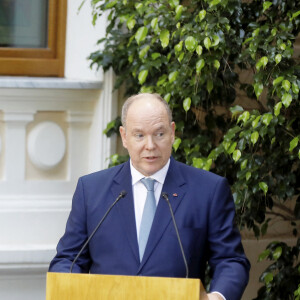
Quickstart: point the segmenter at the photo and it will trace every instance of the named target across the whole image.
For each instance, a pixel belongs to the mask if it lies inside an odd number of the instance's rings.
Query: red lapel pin
[[[176,197],[178,196],[177,193],[173,193],[173,196]]]

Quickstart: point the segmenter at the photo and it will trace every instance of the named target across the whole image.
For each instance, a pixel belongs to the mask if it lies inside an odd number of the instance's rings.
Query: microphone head
[[[168,194],[164,192],[162,192],[162,197],[167,200],[168,200]]]
[[[124,189],[123,191],[121,191],[120,195],[121,197],[125,197],[127,193]]]

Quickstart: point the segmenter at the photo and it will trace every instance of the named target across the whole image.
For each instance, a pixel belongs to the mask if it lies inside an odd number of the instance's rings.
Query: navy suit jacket
[[[172,221],[168,205],[162,197],[159,201],[148,241],[142,261],[140,262],[139,256],[131,178],[130,163],[126,162],[122,165],[81,177],[78,182],[73,199],[71,211],[67,223],[65,233],[59,242],[57,248],[57,254],[50,264],[49,272],[69,272],[71,263],[85,242],[107,210],[117,197],[121,191],[125,190],[128,194],[116,204],[91,240],[88,246],[79,258],[73,268],[73,272],[107,274],[153,276],[176,277],[185,277],[186,272],[184,263]],[[194,168],[178,162],[172,158],[162,191],[168,194],[173,210],[189,268],[189,277],[203,279],[207,261],[212,268],[213,274],[210,290],[220,292],[229,300],[237,300],[241,298],[244,289],[247,284],[250,265],[244,253],[239,232],[235,224],[235,211],[231,193],[226,179],[209,172]]]

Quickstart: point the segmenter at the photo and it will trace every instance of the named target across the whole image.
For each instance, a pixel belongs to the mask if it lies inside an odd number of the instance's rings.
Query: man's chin
[[[148,165],[143,168],[141,173],[146,176],[148,176],[148,177],[152,175],[161,169],[161,166],[157,164],[151,164],[149,165]]]

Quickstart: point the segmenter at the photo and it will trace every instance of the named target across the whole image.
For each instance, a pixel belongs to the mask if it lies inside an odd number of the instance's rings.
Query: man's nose
[[[152,136],[148,136],[146,140],[146,147],[149,151],[150,150],[155,148],[155,144]]]

